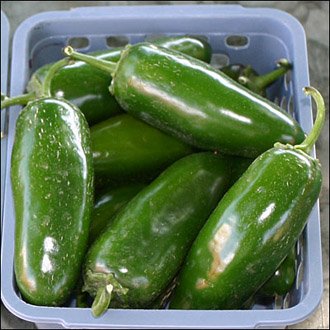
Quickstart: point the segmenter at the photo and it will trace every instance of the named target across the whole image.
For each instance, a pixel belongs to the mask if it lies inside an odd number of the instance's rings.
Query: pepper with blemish
[[[308,155],[319,135],[324,123],[325,111],[323,98],[315,88],[305,87],[305,93],[314,97],[318,108],[317,117],[313,129],[302,143],[298,145],[276,143],[274,147],[260,155],[224,196],[202,229],[193,245],[185,262],[170,304],[170,309],[239,309],[271,277],[297,241],[307,223],[308,217],[320,193],[322,178],[321,167],[319,161]]]

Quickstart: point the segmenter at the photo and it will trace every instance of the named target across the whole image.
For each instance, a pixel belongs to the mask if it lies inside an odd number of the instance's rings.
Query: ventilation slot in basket
[[[225,40],[226,45],[229,47],[234,48],[244,48],[248,46],[249,42],[249,41],[248,37],[241,35],[230,35],[232,36],[228,36]]]
[[[75,49],[85,49],[89,47],[90,43],[89,39],[85,37],[73,37],[68,40],[68,45],[69,45]]]
[[[128,44],[129,42],[129,41],[128,37],[124,36],[110,36],[106,38],[106,42],[107,46],[112,47],[110,48],[122,47]]]

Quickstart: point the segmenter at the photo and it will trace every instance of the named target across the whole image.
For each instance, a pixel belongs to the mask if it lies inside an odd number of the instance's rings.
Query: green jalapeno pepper
[[[250,65],[234,64],[229,65],[222,68],[220,70],[232,79],[240,83],[245,86],[250,90],[264,97],[267,97],[266,89],[276,81],[290,70],[292,66],[286,59],[282,59],[277,62],[278,68],[270,72],[263,75],[259,75]]]
[[[77,106],[84,114],[90,126],[102,121],[112,116],[123,112],[115,99],[109,94],[108,87],[111,81],[111,77],[107,74],[83,62],[79,62],[72,65],[68,65],[59,70],[53,78],[51,84],[51,91],[52,95],[59,95]],[[187,36],[180,36],[178,37],[164,37],[153,40],[153,43],[169,48],[177,50],[204,61],[210,61],[211,55],[211,50],[210,46],[206,41]],[[51,64],[48,64],[38,69],[32,76],[26,89],[30,92],[36,92],[41,86]],[[94,52],[93,55],[100,59],[115,62],[119,60],[121,52],[123,48],[116,48],[116,49]]]
[[[64,52],[73,59],[85,61],[113,75],[110,90],[124,110],[130,114],[176,137],[189,144],[202,149],[215,150],[225,153],[254,158],[271,147],[276,141],[293,144],[301,142],[305,135],[297,122],[275,104],[259,96],[228,77],[208,64],[175,51],[147,43],[140,43],[125,48],[118,63],[113,63],[96,59],[90,56],[77,53],[69,46],[65,48]]]
[[[319,161],[308,155],[320,132],[324,122],[324,103],[321,95],[314,88],[306,87],[305,92],[312,95],[318,105],[318,112],[314,128],[302,144],[293,146],[276,143],[274,147],[258,157],[241,177],[224,196],[200,232],[190,251],[179,276],[177,285],[170,303],[170,309],[239,309],[272,275],[290,251],[303,231],[310,213],[320,193],[322,177]]]
[[[145,123],[126,114],[122,114],[106,120],[91,127],[91,136],[95,177],[95,184],[98,190],[105,186],[123,184],[132,181],[149,181],[159,174],[164,169],[175,161],[193,152],[193,148],[186,144]]]
[[[32,304],[39,305],[55,306],[63,304],[68,298],[74,289],[81,270],[81,266],[87,249],[89,224],[93,203],[93,174],[91,145],[89,128],[85,118],[79,109],[65,100],[49,96],[49,81],[58,67],[57,63],[50,71],[45,81],[45,96],[30,102],[20,113],[16,125],[15,138],[11,158],[11,180],[16,221],[14,266],[17,285],[24,299]]]
[[[134,197],[142,188],[146,187],[146,184],[140,183],[132,183],[132,184],[120,187],[113,188],[100,192],[98,196],[95,198],[94,209],[93,209],[91,222],[89,234],[89,240],[90,244],[101,234],[112,221],[112,219],[116,213]]]
[[[86,257],[84,275],[84,290],[90,293],[95,299],[92,306],[92,311],[95,316],[101,315],[108,307],[111,300],[111,306],[118,307],[142,308],[148,306],[167,286],[175,276],[192,242],[213,208],[229,186],[231,181],[231,172],[236,163],[245,162],[246,168],[250,161],[229,157],[220,157],[208,152],[190,155],[177,161],[167,169],[147,187],[135,196],[119,213],[104,233],[91,246]]]

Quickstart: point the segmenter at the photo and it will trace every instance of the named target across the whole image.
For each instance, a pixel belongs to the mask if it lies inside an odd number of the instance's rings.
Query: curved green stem
[[[302,89],[304,91],[306,95],[311,95],[314,100],[316,103],[317,109],[317,113],[315,122],[313,127],[311,131],[307,136],[305,140],[300,144],[299,145],[295,145],[294,148],[297,149],[301,150],[309,154],[313,146],[316,142],[320,134],[324,124],[325,120],[325,107],[324,100],[322,96],[319,92],[319,91],[312,87],[306,87]]]
[[[117,63],[109,61],[98,59],[92,56],[76,52],[71,46],[68,46],[64,48],[64,54],[75,60],[79,60],[85,62],[90,65],[100,69],[101,70],[107,72],[112,75],[114,73],[117,66]]]
[[[111,295],[113,288],[114,287],[110,284],[109,284],[104,287],[100,287],[97,291],[97,293],[92,305],[92,313],[94,317],[98,317],[102,315],[108,308],[110,304],[111,300]]]
[[[25,105],[36,98],[36,95],[33,91],[32,93],[24,94],[14,97],[9,98],[1,94],[1,109],[3,109],[9,107],[13,105]]]
[[[261,76],[256,77],[253,82],[258,88],[262,89],[267,87],[273,83],[279,78],[289,71],[291,68],[292,70],[292,64],[286,59],[280,59],[277,63],[279,67],[279,68],[275,69],[275,70]]]
[[[68,64],[70,59],[69,58],[65,58],[61,60],[57,62],[56,62],[52,65],[48,71],[43,83],[41,91],[42,96],[46,96],[50,97],[51,95],[51,83],[54,76],[58,71],[58,70],[62,68]]]
[[[59,69],[65,66],[69,63],[70,59],[66,58],[59,61],[52,65],[48,72],[46,76],[43,84],[41,90],[39,93],[33,92],[25,94],[10,98],[1,93],[1,109],[14,105],[25,105],[29,102],[39,97],[51,96],[51,83],[54,76]]]

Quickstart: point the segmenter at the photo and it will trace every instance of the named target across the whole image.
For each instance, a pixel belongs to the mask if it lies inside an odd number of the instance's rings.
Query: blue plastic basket
[[[130,44],[142,41],[153,35],[201,35],[208,39],[213,49],[213,63],[224,57],[233,63],[251,64],[261,74],[274,69],[276,60],[285,57],[295,64],[291,76],[278,82],[269,89],[269,97],[291,113],[300,123],[307,134],[311,130],[312,124],[311,100],[303,94],[302,87],[309,85],[306,43],[304,30],[298,21],[290,15],[279,10],[262,8],[244,8],[240,6],[208,5],[164,6],[92,7],[75,9],[68,11],[47,12],[31,17],[22,23],[15,33],[13,43],[11,84],[10,95],[14,96],[23,93],[27,82],[32,72],[42,65],[62,58],[61,49],[68,43],[70,38],[87,38],[88,46],[79,50],[84,52],[107,48],[108,37],[113,37],[121,40],[125,37]],[[94,319],[89,308],[72,308],[74,301],[66,307],[44,307],[31,305],[23,301],[16,286],[13,266],[15,221],[9,171],[7,169],[5,185],[5,201],[1,263],[2,271],[1,284],[3,301],[8,309],[20,318],[37,323],[39,328],[175,328],[281,328],[304,320],[317,308],[322,295],[322,275],[321,246],[318,203],[315,205],[303,234],[297,245],[298,255],[298,272],[295,287],[285,298],[268,305],[255,305],[252,310],[147,310],[109,309],[102,317]],[[15,123],[21,107],[12,107],[10,111],[6,168],[10,169],[10,159],[13,143]],[[234,35],[246,37],[247,44],[241,46],[228,45],[227,38]]]

